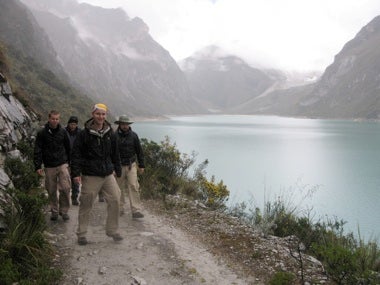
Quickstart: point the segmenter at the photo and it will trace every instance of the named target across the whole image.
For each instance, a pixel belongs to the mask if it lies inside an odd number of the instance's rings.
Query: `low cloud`
[[[312,1],[296,0],[219,0],[215,1],[197,0],[156,0],[153,5],[151,0],[80,0],[104,7],[122,7],[130,17],[138,16],[144,20],[150,28],[150,35],[166,49],[176,60],[180,60],[207,46],[214,45],[220,46],[223,50],[241,57],[251,65],[278,68],[289,70],[322,70],[332,63],[335,55],[341,50],[345,43],[353,38],[359,30],[376,16],[380,14],[380,2],[376,0],[365,0],[361,1],[351,0],[316,0]]]

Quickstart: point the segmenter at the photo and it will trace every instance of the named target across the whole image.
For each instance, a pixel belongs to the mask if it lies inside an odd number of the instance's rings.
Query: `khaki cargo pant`
[[[118,233],[119,223],[119,212],[120,190],[115,178],[113,174],[104,177],[94,176],[81,176],[82,186],[79,199],[80,201],[78,217],[77,237],[82,237],[86,236],[90,218],[91,210],[100,190],[101,190],[107,203],[106,233],[108,235],[113,235]]]
[[[124,209],[126,192],[127,192],[129,200],[132,213],[139,212],[143,209],[142,208],[140,197],[140,188],[137,175],[137,166],[136,161],[129,166],[122,166],[122,173],[121,177],[116,178],[121,191],[120,206],[120,210],[123,211]]]
[[[71,181],[67,162],[59,166],[55,167],[44,168],[45,176],[45,187],[48,193],[49,202],[52,213],[67,213],[70,206],[70,199]]]

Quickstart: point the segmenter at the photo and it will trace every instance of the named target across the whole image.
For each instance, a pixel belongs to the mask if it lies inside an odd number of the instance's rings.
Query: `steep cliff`
[[[150,36],[148,27],[140,18],[131,19],[122,9],[106,9],[85,4],[79,4],[73,0],[60,1],[34,0],[23,1],[32,11],[41,27],[46,31],[57,53],[63,67],[70,77],[97,101],[107,102],[113,113],[119,114],[126,113],[131,116],[193,113],[203,109],[191,97],[185,77],[174,60],[167,51],[163,48]]]
[[[360,30],[358,34],[352,40],[345,44],[343,48],[336,56],[333,63],[326,70],[321,79],[315,87],[308,98],[299,102],[304,108],[303,114],[317,114],[321,116],[348,118],[362,118],[375,119],[380,118],[380,50],[378,47],[380,44],[380,16],[378,16]]]
[[[60,64],[59,59],[48,37],[41,27],[36,22],[33,15],[22,3],[17,0],[0,0],[0,72],[5,74],[12,87],[14,95],[26,106],[45,120],[48,112],[52,109],[60,110],[63,116],[63,120],[67,119],[70,115],[75,114],[83,120],[89,116],[90,107],[93,103],[84,93],[74,86]]]
[[[378,47],[380,43],[380,15],[365,26],[359,32],[352,40],[345,44],[341,51],[336,55],[333,63],[327,67],[319,81],[302,87],[295,87],[284,90],[276,90],[263,97],[256,98],[241,106],[238,112],[252,114],[268,114],[288,116],[296,116],[326,118],[359,119],[380,119],[380,50]]]

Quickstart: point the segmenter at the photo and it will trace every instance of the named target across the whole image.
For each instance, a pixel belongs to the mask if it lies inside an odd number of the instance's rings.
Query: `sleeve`
[[[36,171],[42,167],[42,158],[43,140],[43,136],[42,131],[39,131],[37,134],[35,142],[34,151],[34,167]]]
[[[66,130],[64,130],[64,146],[68,160],[69,166],[71,163],[71,153],[70,138],[69,140],[68,134]]]
[[[72,177],[77,177],[81,175],[81,164],[83,157],[83,152],[84,144],[85,138],[84,140],[85,132],[83,131],[78,134],[78,135],[74,142],[71,154],[71,171]]]
[[[115,133],[112,133],[111,137],[112,149],[112,157],[111,157],[115,172],[117,176],[117,177],[121,177],[122,171],[121,163],[120,158],[119,145],[118,140]]]
[[[139,168],[145,168],[144,157],[144,155],[143,150],[141,145],[140,140],[137,134],[135,134],[134,144],[135,146],[135,150],[137,157],[138,164]]]

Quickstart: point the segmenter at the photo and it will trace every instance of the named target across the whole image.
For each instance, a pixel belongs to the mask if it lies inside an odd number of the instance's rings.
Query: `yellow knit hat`
[[[96,111],[97,110],[102,110],[106,112],[107,112],[108,109],[106,105],[102,103],[97,103],[99,104],[95,104],[92,110],[92,113]]]

